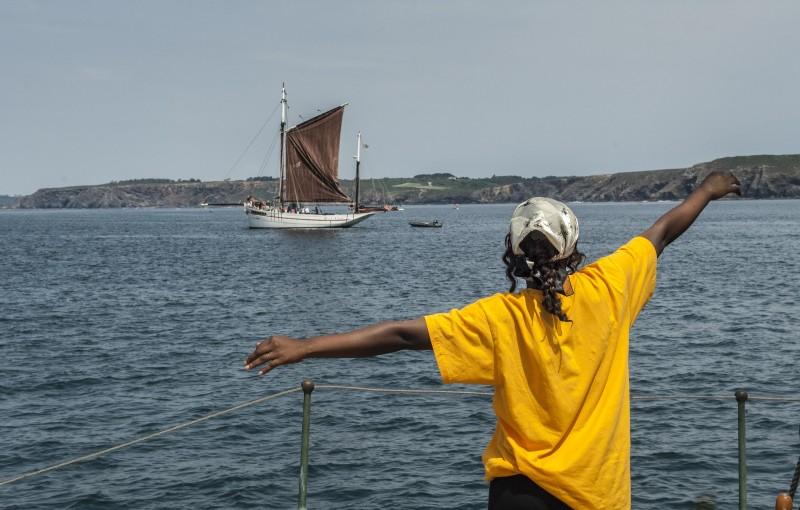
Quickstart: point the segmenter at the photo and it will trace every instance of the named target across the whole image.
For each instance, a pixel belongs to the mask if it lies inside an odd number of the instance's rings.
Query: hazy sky
[[[507,174],[531,176],[575,175],[684,166],[728,155],[800,152],[800,1],[703,1],[579,2],[559,1],[479,2],[457,1],[89,1],[6,1],[0,2],[0,194],[28,194],[39,188],[147,177],[219,179],[277,174],[275,155],[261,168],[279,126],[275,115],[238,166],[231,167],[279,102],[281,82],[286,81],[292,125],[322,109],[347,101],[342,134],[342,177],[351,177],[356,132],[360,129],[369,148],[362,159],[365,177],[401,176],[444,171],[471,177]]]

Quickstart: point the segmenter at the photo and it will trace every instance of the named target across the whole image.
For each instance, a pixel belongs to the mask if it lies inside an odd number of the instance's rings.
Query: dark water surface
[[[430,352],[403,352],[372,359],[311,361],[279,369],[263,379],[241,370],[242,360],[259,338],[273,332],[304,336],[445,310],[507,288],[499,257],[512,205],[410,207],[339,231],[249,231],[241,209],[1,211],[0,221],[0,480],[98,450],[238,403],[294,387],[306,376],[321,384],[443,389]],[[695,508],[698,501],[713,501],[717,508],[734,508],[737,501],[737,414],[733,391],[741,386],[754,395],[798,396],[800,252],[800,201],[744,201],[712,203],[696,225],[661,256],[657,291],[632,331],[631,369],[632,395],[723,396],[727,399],[633,400],[632,460],[634,509]],[[0,488],[0,506],[6,508],[295,508],[303,394],[293,393],[109,455]],[[482,509],[488,494],[479,457],[495,425],[488,396],[396,396],[320,389],[313,394],[309,507],[314,508]],[[787,489],[799,451],[800,402],[753,401],[748,405],[749,500],[752,508],[772,508],[776,492]],[[582,227],[581,249],[594,260],[641,232],[674,203],[573,205]],[[412,229],[408,219],[442,219],[443,229]]]

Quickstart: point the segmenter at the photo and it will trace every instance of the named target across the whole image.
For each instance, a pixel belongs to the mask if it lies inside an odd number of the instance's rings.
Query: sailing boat
[[[374,212],[360,212],[358,203],[360,152],[360,132],[358,136],[359,145],[356,158],[355,200],[351,199],[340,186],[338,179],[339,144],[342,118],[345,105],[341,105],[286,130],[287,106],[285,85],[282,89],[281,110],[281,158],[278,196],[272,201],[265,204],[249,198],[244,205],[250,228],[337,228],[350,227],[372,216]],[[348,213],[334,214],[323,213],[318,206],[322,203],[352,203],[351,209]]]

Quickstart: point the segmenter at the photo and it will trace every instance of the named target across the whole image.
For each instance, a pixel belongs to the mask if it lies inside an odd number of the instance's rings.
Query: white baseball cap
[[[560,260],[569,256],[574,252],[579,235],[579,226],[577,218],[569,207],[558,201],[544,197],[533,197],[522,203],[516,207],[512,216],[509,228],[512,250],[515,255],[525,255],[519,244],[532,232],[537,231],[542,233],[549,241],[557,252],[551,260]]]

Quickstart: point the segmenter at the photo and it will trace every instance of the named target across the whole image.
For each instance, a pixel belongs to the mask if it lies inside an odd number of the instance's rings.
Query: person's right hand
[[[712,201],[723,197],[730,193],[735,193],[741,197],[741,183],[731,171],[726,172],[714,171],[705,178],[699,187],[708,193]]]
[[[259,366],[266,365],[259,371],[259,375],[264,375],[277,366],[299,362],[305,357],[308,343],[305,341],[283,336],[276,335],[259,342],[252,353],[245,360],[245,370],[250,370]]]

